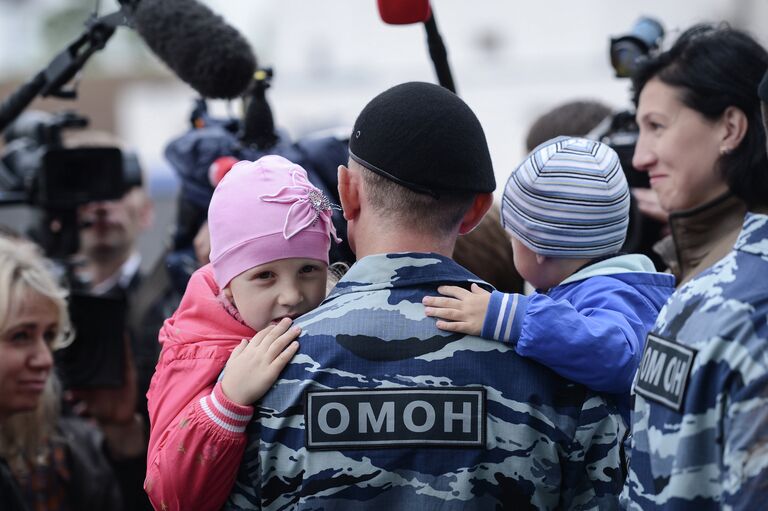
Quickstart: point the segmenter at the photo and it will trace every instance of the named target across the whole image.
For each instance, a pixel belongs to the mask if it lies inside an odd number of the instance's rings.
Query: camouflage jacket
[[[420,509],[615,509],[622,483],[621,444],[626,429],[617,412],[601,397],[516,354],[509,345],[437,330],[434,319],[425,317],[421,300],[443,283],[466,285],[479,279],[451,260],[435,254],[402,253],[368,256],[356,263],[319,307],[296,322],[303,328],[300,350],[271,391],[263,398],[248,429],[249,440],[237,481],[225,509]]]
[[[768,318],[768,216],[751,214],[746,217],[742,231],[732,251],[715,265],[679,289],[662,310],[647,343],[634,386],[636,397],[633,416],[633,430],[630,470],[621,502],[630,509],[763,509],[768,499]]]

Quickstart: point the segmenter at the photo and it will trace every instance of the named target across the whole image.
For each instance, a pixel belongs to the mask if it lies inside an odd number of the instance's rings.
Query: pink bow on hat
[[[288,239],[315,223],[319,218],[336,243],[340,243],[341,239],[337,236],[335,228],[331,220],[333,209],[341,209],[336,206],[318,189],[310,183],[302,172],[298,172],[293,168],[289,171],[294,185],[285,186],[273,194],[258,197],[265,202],[292,203],[287,214],[283,229],[284,238]]]

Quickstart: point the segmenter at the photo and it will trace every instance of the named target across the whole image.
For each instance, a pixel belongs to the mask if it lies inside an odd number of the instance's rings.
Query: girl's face
[[[16,413],[34,410],[37,406],[53,364],[51,346],[58,336],[59,320],[59,311],[55,303],[46,297],[30,291],[19,305],[11,309],[8,323],[0,333],[0,420]]]
[[[680,99],[680,90],[654,78],[647,82],[640,95],[636,117],[639,127],[639,135],[632,163],[635,168],[649,173],[650,185],[657,193],[661,207],[668,212],[691,209],[707,202],[725,193],[729,189],[717,169],[724,128],[720,121],[710,121],[697,111],[685,106]]]
[[[326,295],[327,265],[314,259],[290,258],[270,262],[250,269],[233,278],[225,292],[234,304],[246,324],[254,330],[258,331],[287,317],[294,319],[318,306]]]

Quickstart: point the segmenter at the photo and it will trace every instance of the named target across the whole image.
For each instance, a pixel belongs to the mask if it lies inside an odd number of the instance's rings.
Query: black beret
[[[758,87],[758,94],[760,98],[764,103],[768,103],[768,70],[763,77]]]
[[[441,86],[420,82],[410,82],[395,86],[378,95],[366,105],[356,120],[349,144],[350,156],[354,161],[379,174],[414,191],[439,197],[441,191],[476,192],[481,193],[492,192],[496,186],[492,164],[485,136],[479,121],[469,106],[457,96]]]

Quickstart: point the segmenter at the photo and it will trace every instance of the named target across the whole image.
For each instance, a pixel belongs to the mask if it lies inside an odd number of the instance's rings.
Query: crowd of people
[[[123,370],[119,386],[61,388],[56,354],[79,340],[67,306],[68,292],[40,248],[9,229],[0,234],[0,506],[12,510],[469,509],[759,509],[768,495],[768,76],[768,53],[750,35],[724,25],[697,25],[683,32],[669,49],[641,61],[633,77],[638,138],[631,165],[649,176],[650,189],[630,188],[616,151],[587,135],[612,111],[593,100],[567,103],[543,115],[528,133],[528,156],[508,175],[500,204],[494,204],[495,176],[483,128],[469,105],[439,85],[411,81],[382,91],[361,110],[350,134],[347,159],[338,162],[338,190],[332,195],[304,167],[277,153],[233,164],[205,194],[185,235],[196,268],[178,294],[162,263],[143,276],[135,239],[151,222],[152,208],[140,182],[119,199],[80,207],[80,251],[71,264],[88,295],[124,300],[128,307],[119,350]],[[667,226],[651,254],[625,252],[632,207]],[[344,221],[343,241],[355,260],[334,261],[339,211]]]

